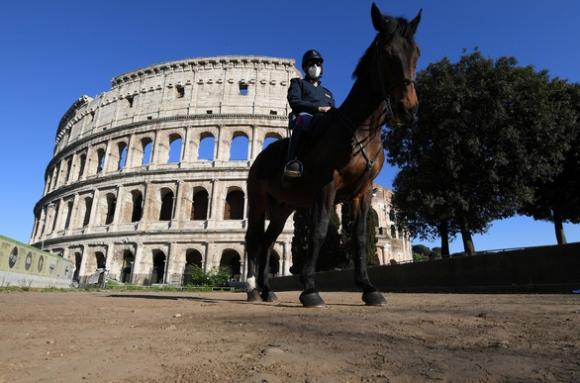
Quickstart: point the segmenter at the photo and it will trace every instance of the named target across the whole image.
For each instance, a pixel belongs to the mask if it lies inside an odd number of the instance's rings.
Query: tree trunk
[[[447,223],[448,222],[444,221],[439,225],[439,232],[441,239],[441,257],[443,258],[447,258],[450,256],[449,249],[448,226]]]
[[[467,229],[465,224],[461,224],[461,232],[464,248],[465,253],[469,256],[473,256],[475,254],[475,250],[471,234],[468,229]]]
[[[559,213],[553,212],[553,217],[555,229],[555,233],[556,235],[558,245],[562,245],[567,243],[563,226],[563,221]]]

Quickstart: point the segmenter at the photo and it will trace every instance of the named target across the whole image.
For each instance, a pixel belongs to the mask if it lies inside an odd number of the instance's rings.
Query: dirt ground
[[[387,294],[388,306],[380,308],[362,306],[359,293],[322,293],[328,307],[320,309],[303,309],[298,302],[298,292],[279,293],[280,303],[244,303],[245,295],[238,293],[148,293],[70,292],[66,293],[4,292],[0,294],[0,382],[365,382],[580,382],[580,295],[479,295]]]

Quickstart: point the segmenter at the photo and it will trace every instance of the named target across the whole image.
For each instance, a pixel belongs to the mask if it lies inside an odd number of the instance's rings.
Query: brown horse
[[[368,305],[384,305],[386,301],[369,280],[366,264],[367,215],[370,203],[373,180],[383,167],[384,157],[379,127],[385,120],[392,126],[416,123],[418,100],[415,92],[414,81],[419,50],[413,38],[420,21],[421,11],[412,21],[383,15],[373,2],[371,13],[373,25],[378,33],[353,73],[356,80],[348,96],[341,106],[324,114],[314,128],[316,137],[312,137],[308,149],[302,153],[301,159],[304,165],[303,178],[291,181],[283,180],[282,175],[287,153],[288,139],[281,140],[268,146],[255,160],[248,174],[248,229],[246,235],[246,245],[248,256],[247,292],[249,301],[261,299],[269,302],[277,300],[268,283],[269,258],[272,246],[282,230],[289,215],[298,207],[311,208],[312,228],[308,254],[300,279],[304,286],[300,301],[306,308],[325,305],[315,287],[314,274],[320,248],[326,237],[330,213],[337,202],[350,200],[352,206],[355,272],[355,282],[363,291],[363,301]],[[271,220],[265,231],[265,219]]]

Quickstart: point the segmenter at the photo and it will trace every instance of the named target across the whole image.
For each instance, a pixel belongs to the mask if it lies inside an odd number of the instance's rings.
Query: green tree
[[[311,221],[310,209],[299,208],[294,214],[294,235],[292,241],[292,260],[293,264],[289,271],[293,274],[301,274],[303,265],[308,253]],[[340,240],[340,236],[338,230],[340,225],[340,221],[336,211],[333,211],[330,217],[328,230],[326,239],[320,250],[319,257],[317,262],[316,271],[325,271],[344,266],[342,258],[345,254],[341,251]]]
[[[558,123],[562,125],[568,133],[570,138],[570,144],[560,165],[559,171],[552,178],[536,183],[534,198],[521,208],[520,212],[537,220],[545,220],[553,223],[558,244],[566,244],[566,238],[563,227],[564,222],[580,223],[580,84],[571,84],[557,79],[551,83],[553,107],[557,112]]]
[[[464,55],[455,65],[445,59],[430,65],[417,76],[417,89],[421,100],[420,123],[413,127],[393,127],[387,135],[386,146],[389,150],[389,161],[402,169],[395,182],[395,205],[404,221],[410,221],[415,236],[431,236],[446,230],[448,234],[461,233],[466,254],[471,255],[475,251],[471,235],[475,233],[484,233],[491,221],[512,216],[520,206],[533,198],[535,183],[552,178],[568,144],[565,129],[558,121],[551,99],[551,90],[547,71],[538,72],[531,67],[517,67],[515,58],[504,57],[496,60],[485,58],[478,52]]]

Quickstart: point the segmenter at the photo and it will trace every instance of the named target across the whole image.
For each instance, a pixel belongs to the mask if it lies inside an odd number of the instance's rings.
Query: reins
[[[415,82],[414,80],[405,78],[399,83],[393,85],[386,89],[381,68],[382,57],[379,51],[378,38],[376,38],[374,43],[375,47],[376,65],[377,73],[379,78],[380,88],[382,99],[381,103],[384,103],[384,108],[377,120],[377,127],[381,126],[381,121],[390,120],[394,117],[394,114],[391,102],[391,92],[400,86],[407,86]],[[361,127],[366,125],[355,125],[352,121],[346,114],[339,109],[336,109],[340,114],[342,118],[353,134],[353,138],[356,146],[360,147],[360,152],[367,163],[366,171],[370,171],[373,167],[377,158],[382,150],[382,147],[371,159],[365,149],[367,144],[363,145],[363,142],[370,138],[375,132],[370,133],[366,138],[361,141],[357,138],[356,131]]]

